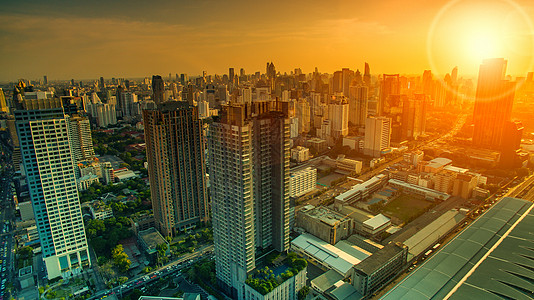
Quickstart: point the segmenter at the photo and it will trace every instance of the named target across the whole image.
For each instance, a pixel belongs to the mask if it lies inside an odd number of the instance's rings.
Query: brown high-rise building
[[[152,80],[152,84],[153,100],[156,104],[164,102],[164,83],[162,77],[159,75],[153,75]]]
[[[480,67],[473,118],[474,124],[473,144],[479,147],[493,149],[501,149],[505,132],[506,123],[511,120],[511,114],[515,90],[515,84],[504,79],[506,71],[507,61],[502,58],[485,59]]]
[[[400,95],[400,83],[399,74],[395,74],[391,75],[387,74],[383,74],[383,79],[380,84],[380,94],[378,106],[379,106],[377,110],[380,116],[384,116],[389,114],[391,106],[394,106],[389,102],[391,102],[390,95]]]
[[[163,235],[171,236],[200,222],[206,222],[208,218],[208,210],[206,188],[205,165],[202,122],[198,117],[197,108],[190,105],[184,101],[171,101],[158,104],[156,109],[143,111],[143,115],[150,184],[153,209],[156,225]]]

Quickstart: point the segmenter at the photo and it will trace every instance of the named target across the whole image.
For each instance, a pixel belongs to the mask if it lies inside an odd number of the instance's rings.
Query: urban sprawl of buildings
[[[1,294],[29,299],[46,293],[46,298],[54,298],[54,287],[73,290],[68,299],[99,299],[106,296],[127,299],[205,299],[209,297],[240,299],[470,299],[496,296],[511,299],[530,299],[534,287],[532,230],[534,177],[529,176],[534,162],[534,148],[521,121],[512,118],[513,100],[534,101],[533,73],[514,81],[506,73],[506,59],[488,59],[481,64],[477,83],[459,76],[457,67],[440,79],[427,70],[420,76],[374,75],[366,62],[362,72],[345,68],[330,75],[316,70],[308,75],[298,69],[282,75],[270,61],[264,73],[249,74],[229,68],[228,74],[189,77],[186,73],[135,80],[119,78],[79,81],[20,80],[0,88],[0,131],[2,155],[3,261]],[[158,292],[175,286],[186,293],[163,298]]]

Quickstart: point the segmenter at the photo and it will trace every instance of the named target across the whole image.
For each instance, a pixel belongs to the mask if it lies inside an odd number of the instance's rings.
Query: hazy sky
[[[443,74],[458,65],[460,75],[475,75],[483,57],[496,55],[508,58],[508,73],[522,75],[530,69],[534,48],[531,21],[526,16],[534,16],[534,1],[483,0],[435,1],[414,0],[342,1],[289,0],[249,1],[182,0],[168,1],[98,1],[4,1],[0,1],[0,81],[14,81],[20,78],[38,79],[45,75],[50,79],[86,79],[103,77],[142,77],[154,74],[185,73],[196,76],[204,70],[211,74],[227,73],[229,67],[244,68],[248,74],[257,71],[265,72],[265,62],[273,61],[278,71],[289,72],[298,66],[307,73],[318,67],[321,72],[332,72],[344,67],[363,70],[364,61],[370,63],[372,73],[409,73],[422,74],[423,70],[432,68],[433,72]]]

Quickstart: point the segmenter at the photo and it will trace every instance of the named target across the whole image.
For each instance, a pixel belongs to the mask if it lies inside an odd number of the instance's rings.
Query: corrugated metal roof
[[[390,219],[387,217],[381,214],[379,214],[364,222],[362,223],[364,224],[371,227],[373,230],[378,228],[390,222]]]
[[[362,251],[358,258],[353,256],[339,248],[321,240],[312,235],[304,233],[302,234],[291,242],[294,245],[304,250],[307,254],[324,263],[342,275],[346,275],[351,268],[356,264],[360,263],[364,259],[369,256]],[[356,252],[356,249],[352,250]]]
[[[452,299],[532,299],[534,290],[534,204],[524,200],[506,197],[496,204],[415,271],[380,299],[443,299],[448,296]]]

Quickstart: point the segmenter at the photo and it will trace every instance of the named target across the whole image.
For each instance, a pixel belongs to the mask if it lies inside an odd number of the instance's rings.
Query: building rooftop
[[[347,274],[350,269],[356,264],[360,263],[364,257],[369,256],[362,251],[359,258],[357,258],[337,247],[337,245],[332,245],[319,239],[312,235],[304,233],[292,241],[291,243],[301,249],[314,258],[330,266],[339,273],[343,275]]]
[[[355,193],[364,191],[366,189],[380,181],[386,177],[387,176],[383,174],[379,174],[362,183],[353,186],[350,190],[343,193],[337,196],[335,199],[340,201],[344,201],[348,198],[352,197]]]
[[[431,160],[430,160],[429,164],[434,164],[438,165],[443,166],[443,167],[452,163],[452,160],[446,158],[438,157],[439,158],[435,158]]]
[[[364,273],[369,275],[373,273],[382,267],[393,257],[403,250],[405,246],[400,243],[390,243],[381,249],[376,252],[371,256],[364,260],[359,264],[353,267],[356,269]]]
[[[481,216],[411,274],[387,293],[382,299],[442,299],[448,297],[452,299],[532,299],[532,292],[534,288],[534,240],[532,236],[534,225],[534,203],[525,200],[505,197]]]
[[[444,170],[452,171],[453,172],[463,174],[469,171],[469,169],[461,168],[450,165],[444,167]]]
[[[32,266],[27,266],[29,267],[26,267],[19,269],[19,277],[23,277],[27,275],[32,274]]]
[[[311,281],[311,284],[318,287],[320,290],[325,291],[331,287],[336,283],[342,280],[343,280],[343,276],[334,270],[330,270],[325,273],[317,277]]]
[[[442,199],[443,200],[448,199],[450,195],[446,193],[440,192],[433,189],[422,186],[412,184],[408,183],[398,180],[394,179],[390,179],[388,182],[402,186],[407,187],[418,190],[425,193],[430,193]]]
[[[359,223],[363,223],[373,217],[373,215],[368,213],[367,212],[357,208],[351,206],[345,205],[339,211],[342,215],[347,216]]]
[[[78,182],[86,180],[97,179],[98,179],[98,176],[94,174],[90,173],[88,174],[83,176],[78,179]]]
[[[333,288],[327,291],[327,295],[328,294],[338,300],[357,300],[363,298],[363,296],[349,283],[341,281]]]
[[[147,246],[149,250],[156,250],[157,245],[167,243],[167,242],[163,237],[156,229],[152,227],[146,230],[142,231],[139,232],[139,238],[141,238]]]
[[[362,223],[372,228],[374,230],[383,226],[391,221],[389,218],[381,214],[379,214],[364,222]]]
[[[456,225],[464,220],[465,216],[456,210],[449,210],[429,224],[423,228],[422,228],[416,233],[405,241],[398,241],[402,242],[409,247],[409,251],[408,260],[420,254],[435,243]]]
[[[290,176],[293,177],[301,174],[302,173],[307,173],[311,171],[316,170],[316,168],[313,168],[309,166],[302,168],[295,168],[290,170]]]
[[[347,218],[343,215],[326,207],[321,206],[319,207],[313,207],[312,205],[308,205],[303,208],[308,210],[302,210],[299,212],[307,215],[310,217],[317,219],[326,224],[333,226],[340,221]]]
[[[354,245],[356,245],[367,251],[371,253],[377,252],[380,249],[384,247],[384,246],[364,237],[361,236],[357,234],[354,234],[347,238],[347,241]]]

